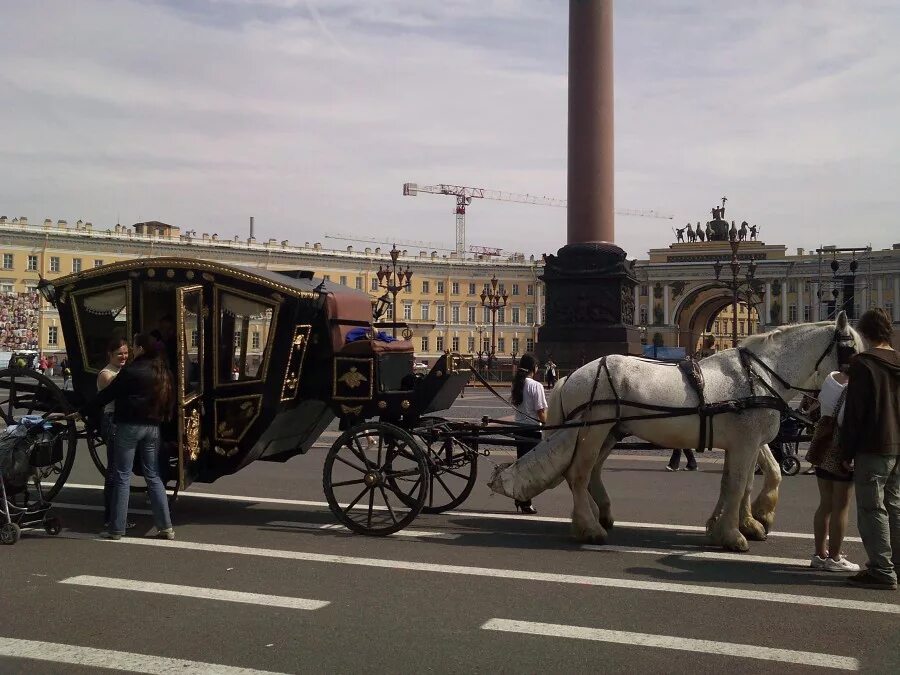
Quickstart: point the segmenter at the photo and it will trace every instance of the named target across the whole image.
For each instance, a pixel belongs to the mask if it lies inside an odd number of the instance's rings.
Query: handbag
[[[822,415],[816,424],[805,459],[811,464],[829,471],[834,472],[824,467],[823,463],[827,461],[830,466],[836,465],[840,467],[840,454],[837,444],[837,436],[839,428],[837,420],[846,398],[847,387],[841,393],[835,408],[833,415]],[[843,469],[839,469],[839,473],[844,473]]]

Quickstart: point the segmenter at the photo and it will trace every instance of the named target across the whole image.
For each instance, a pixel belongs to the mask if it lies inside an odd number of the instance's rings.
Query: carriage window
[[[184,402],[188,401],[196,395],[202,393],[202,341],[200,337],[202,333],[202,294],[200,289],[183,290],[181,312],[180,341],[183,379],[181,383]]]
[[[112,339],[118,338],[130,339],[127,312],[127,285],[123,284],[83,294],[79,294],[73,298],[78,326],[79,336],[85,369],[96,372],[103,368],[107,362],[106,348]]]
[[[219,335],[219,352],[217,368],[218,382],[223,383],[236,381],[257,380],[263,378],[269,335],[273,318],[273,305],[220,290],[219,295],[220,328]]]

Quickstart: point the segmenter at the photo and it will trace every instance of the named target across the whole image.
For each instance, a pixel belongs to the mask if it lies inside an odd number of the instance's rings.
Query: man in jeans
[[[900,358],[891,345],[892,329],[890,317],[883,309],[877,308],[864,313],[857,324],[857,329],[869,344],[869,349],[855,357],[850,367],[843,423],[840,432],[839,444],[843,452],[845,468],[855,463],[854,481],[856,489],[858,527],[868,558],[867,569],[847,579],[851,585],[874,589],[897,590],[897,566],[900,561]]]

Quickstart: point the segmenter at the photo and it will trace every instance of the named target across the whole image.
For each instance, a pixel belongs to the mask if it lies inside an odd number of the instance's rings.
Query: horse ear
[[[849,323],[846,311],[843,310],[839,312],[836,321],[836,325],[837,329],[841,330],[845,330],[848,326]]]

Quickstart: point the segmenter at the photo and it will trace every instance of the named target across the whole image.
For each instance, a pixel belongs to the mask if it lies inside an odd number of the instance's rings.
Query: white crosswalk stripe
[[[703,653],[729,656],[845,670],[859,670],[859,661],[854,658],[829,654],[764,647],[756,645],[722,642],[652,634],[503,619],[493,618],[480,627],[485,630],[515,633],[521,635],[534,635],[595,641],[685,651],[695,654]]]
[[[126,579],[83,575],[60,580],[61,584],[91,587],[114,590],[121,590],[213,600],[303,610],[317,610],[329,605],[328,601],[217,589],[141,581]]]
[[[0,656],[66,664],[91,668],[117,670],[155,675],[247,675],[279,675],[266,671],[143,654],[85,647],[75,645],[0,637]]]

